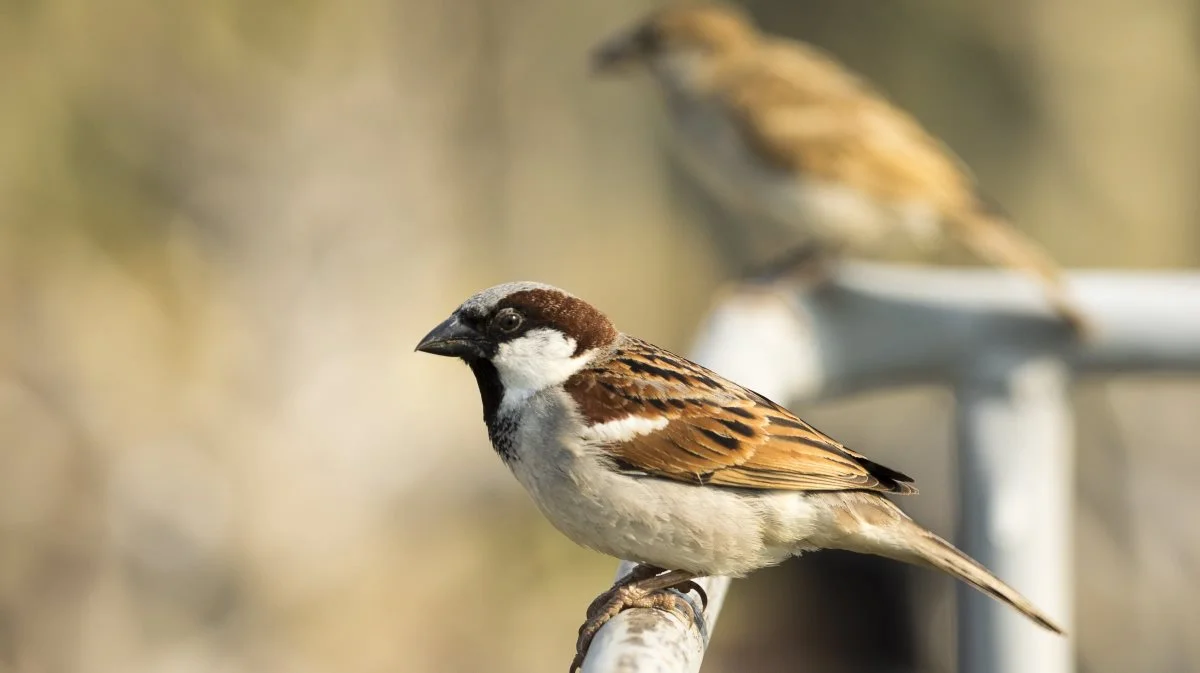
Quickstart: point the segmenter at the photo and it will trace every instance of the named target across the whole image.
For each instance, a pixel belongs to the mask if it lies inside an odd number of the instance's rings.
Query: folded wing
[[[618,467],[629,472],[693,483],[742,488],[816,491],[865,490],[903,494],[916,493],[910,477],[876,463],[847,448],[773,402],[683,358],[632,338],[604,366],[582,370],[566,386],[590,425],[587,438],[607,453]]]

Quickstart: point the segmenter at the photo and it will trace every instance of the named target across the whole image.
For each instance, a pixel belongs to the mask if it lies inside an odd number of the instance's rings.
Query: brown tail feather
[[[1022,595],[990,573],[987,569],[946,541],[932,533],[921,530],[925,535],[925,541],[914,550],[923,564],[948,573],[969,584],[980,591],[998,600],[1011,606],[1041,626],[1057,634],[1062,634],[1063,630]]]
[[[915,523],[888,500],[875,494],[845,492],[830,496],[839,498],[837,520],[842,524],[840,534],[827,542],[827,546],[863,553],[868,553],[940,570],[1009,605],[1039,625],[1057,634],[1062,634],[1063,630],[1022,595],[996,577],[980,564],[946,541]]]
[[[957,226],[950,227],[960,241],[976,255],[988,262],[1022,271],[1035,277],[1042,285],[1047,298],[1055,312],[1080,336],[1087,337],[1093,333],[1093,327],[1068,294],[1063,282],[1060,268],[1037,243],[1014,228],[1005,220],[983,213],[974,213],[956,219]]]

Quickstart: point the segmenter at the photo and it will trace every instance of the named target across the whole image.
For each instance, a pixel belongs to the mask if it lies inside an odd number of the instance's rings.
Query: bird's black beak
[[[460,321],[458,315],[453,315],[427,334],[418,344],[415,350],[437,355],[467,359],[476,359],[488,357],[487,340],[476,330]]]
[[[606,74],[624,71],[647,56],[652,42],[646,29],[642,28],[618,34],[601,43],[594,48],[590,55],[590,69],[593,74]]]

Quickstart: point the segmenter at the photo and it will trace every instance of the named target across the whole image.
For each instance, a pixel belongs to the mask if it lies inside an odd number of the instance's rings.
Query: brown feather
[[[853,452],[777,404],[690,361],[635,338],[624,336],[614,354],[577,373],[565,385],[589,425],[632,417],[665,418],[668,424],[659,430],[603,446],[617,464],[656,477],[694,483],[742,488],[818,491],[865,490],[903,494],[917,493],[910,477],[872,462]]]
[[[952,214],[947,220],[949,232],[982,259],[1025,272],[1038,281],[1053,309],[1085,340],[1094,337],[1096,327],[1082,312],[1069,295],[1060,269],[1046,251],[1035,241],[1012,226],[1007,220],[976,207]]]
[[[720,65],[711,83],[714,99],[725,104],[748,144],[768,165],[832,183],[850,185],[881,201],[912,201],[932,202],[940,209],[949,209],[974,200],[974,180],[962,161],[911,117],[819,49],[799,42],[772,40]]]
[[[1055,310],[1080,334],[1087,337],[1088,323],[1056,278],[1058,272],[1050,258],[1014,230],[977,227],[974,223],[997,220],[982,204],[975,178],[964,162],[915,119],[825,51],[803,42],[768,35],[758,30],[746,14],[729,6],[707,3],[682,3],[656,12],[640,24],[635,34],[649,36],[635,57],[649,63],[655,71],[690,145],[694,161],[704,179],[719,197],[789,226],[821,231],[822,244],[862,252],[902,228],[925,251],[954,237],[985,259],[1038,276]],[[864,230],[885,229],[864,234],[804,196],[811,188],[850,197],[883,217],[884,225],[872,225],[867,215]],[[790,180],[796,183],[795,203],[789,204],[776,187]],[[735,160],[731,161],[725,125],[735,129]],[[683,54],[689,67],[670,66],[666,55]],[[720,118],[720,124],[694,121],[709,116]],[[703,132],[704,126],[719,127],[722,132]],[[740,150],[751,156],[744,162]]]

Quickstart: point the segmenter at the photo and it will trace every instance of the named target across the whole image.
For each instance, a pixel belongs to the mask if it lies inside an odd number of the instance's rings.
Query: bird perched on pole
[[[654,607],[691,612],[690,604],[666,588],[693,588],[693,578],[720,575],[739,577],[808,551],[838,549],[881,556],[940,570],[1015,608],[1042,627],[1060,633],[1061,629],[1033,604],[954,546],[916,523],[884,496],[916,494],[911,478],[837,442],[776,403],[672,352],[620,332],[602,312],[575,296],[549,285],[525,282],[500,285],[474,294],[421,340],[416,350],[464,360],[476,378],[490,443],[550,522],[574,542],[603,553],[642,564],[589,606],[572,669],[580,665],[593,636],[607,620],[629,607]]]
[[[679,156],[687,170],[753,235],[793,247],[784,264],[825,258],[831,254],[869,254],[901,245],[921,251],[939,250],[955,240],[983,260],[1028,274],[1039,282],[1054,310],[1079,333],[1087,330],[1085,318],[1066,291],[1057,265],[1038,244],[1024,235],[980,195],[973,176],[957,157],[915,120],[826,53],[810,45],[764,34],[739,10],[721,4],[693,3],[664,7],[600,44],[592,54],[592,67],[599,74],[646,70],[662,92]]]

